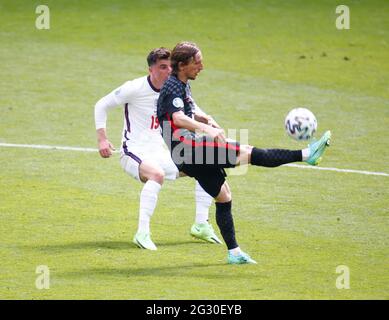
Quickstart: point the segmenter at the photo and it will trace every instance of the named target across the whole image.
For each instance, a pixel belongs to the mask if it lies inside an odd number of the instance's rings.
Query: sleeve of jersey
[[[163,108],[164,112],[169,114],[170,117],[173,113],[180,111],[184,111],[184,103],[181,97],[177,94],[172,93],[167,95],[166,95],[163,102]]]
[[[137,90],[136,83],[133,81],[127,81],[121,86],[112,91],[112,93],[116,103],[119,105],[123,105],[123,104],[131,102],[131,101],[135,94]]]
[[[106,128],[107,116],[107,112],[111,109],[115,108],[117,105],[114,98],[113,93],[110,93],[102,98],[96,103],[95,108],[95,124],[96,130],[102,128]]]
[[[96,129],[106,128],[107,116],[107,112],[111,109],[124,104],[130,102],[134,96],[137,89],[133,81],[128,81],[121,86],[117,88],[107,95],[98,101],[95,106],[95,123]]]

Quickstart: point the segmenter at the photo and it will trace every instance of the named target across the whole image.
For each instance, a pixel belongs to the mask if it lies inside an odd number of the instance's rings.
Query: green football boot
[[[190,233],[193,237],[212,243],[220,244],[222,243],[221,241],[216,235],[211,224],[207,222],[205,223],[197,223],[193,224],[191,228]]]
[[[134,237],[133,242],[135,244],[140,248],[143,249],[153,250],[157,250],[157,248],[151,239],[150,234],[151,233],[141,232],[137,232]]]
[[[310,153],[309,158],[304,162],[306,162],[311,165],[315,166],[319,164],[322,158],[322,155],[327,147],[330,145],[331,133],[330,131],[326,131],[322,137],[318,140],[317,141],[313,141],[308,147],[310,151]]]
[[[256,264],[258,263],[254,260],[247,254],[242,251],[237,255],[235,255],[229,252],[227,260],[228,264]]]

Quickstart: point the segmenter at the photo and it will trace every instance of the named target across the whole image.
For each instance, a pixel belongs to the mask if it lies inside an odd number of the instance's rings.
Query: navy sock
[[[228,202],[224,203],[215,202],[216,208],[216,221],[221,233],[224,240],[229,250],[238,247],[235,237],[235,232],[233,218],[231,210],[232,202]]]
[[[294,150],[278,149],[261,149],[254,147],[251,154],[251,163],[252,165],[268,167],[276,167],[285,164],[293,162],[302,162],[302,151],[300,150],[292,151]]]

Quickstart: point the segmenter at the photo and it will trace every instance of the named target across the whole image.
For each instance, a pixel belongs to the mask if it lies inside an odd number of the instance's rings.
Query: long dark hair
[[[196,44],[195,43],[187,42],[181,42],[176,45],[171,54],[171,64],[172,72],[173,74],[177,74],[179,70],[179,63],[181,62],[185,65],[189,63],[200,50]]]

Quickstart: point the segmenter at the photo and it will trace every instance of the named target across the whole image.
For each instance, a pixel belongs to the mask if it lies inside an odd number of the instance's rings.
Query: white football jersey
[[[140,147],[152,150],[157,145],[161,147],[164,143],[161,134],[159,122],[156,115],[157,107],[157,102],[159,95],[159,90],[154,88],[148,75],[125,83],[121,86],[113,91],[113,95],[116,103],[124,106],[124,123],[122,139],[122,144],[124,143],[129,147]]]

